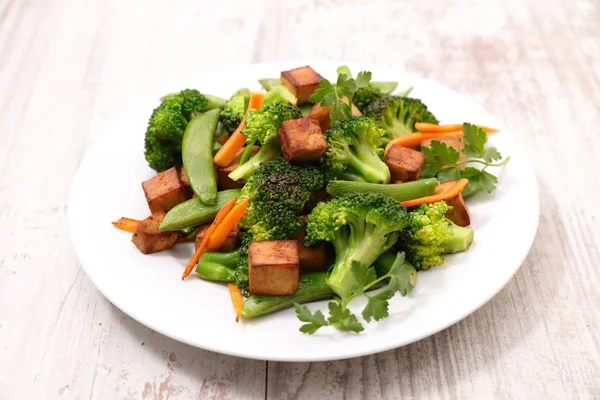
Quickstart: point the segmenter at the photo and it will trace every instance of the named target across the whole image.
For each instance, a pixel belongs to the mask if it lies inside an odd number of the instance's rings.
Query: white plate
[[[398,80],[400,90],[414,85],[412,96],[422,99],[443,123],[470,122],[497,127],[503,131],[491,137],[490,143],[512,159],[505,167],[493,170],[499,180],[498,189],[491,195],[482,193],[469,200],[475,239],[469,252],[446,257],[446,265],[419,274],[415,290],[407,297],[396,296],[391,300],[390,317],[377,323],[365,324],[365,331],[360,334],[343,334],[326,327],[310,337],[299,332],[300,323],[291,309],[258,319],[236,323],[226,286],[191,277],[184,282],[180,278],[182,270],[194,250],[192,244],[181,244],[170,250],[153,255],[142,255],[130,241],[130,235],[114,228],[110,222],[122,216],[143,219],[149,214],[140,183],[154,175],[143,156],[143,138],[148,117],[158,102],[157,98],[145,99],[138,110],[133,110],[106,135],[100,138],[85,157],[73,182],[69,208],[70,231],[77,254],[86,273],[101,292],[122,311],[158,332],[191,345],[221,353],[250,358],[287,361],[315,361],[339,359],[366,355],[392,349],[427,337],[455,323],[479,308],[503,288],[523,262],[532,244],[538,226],[539,204],[537,184],[528,160],[511,133],[497,120],[466,98],[434,82],[385,68],[351,64],[352,71],[371,69],[375,80]],[[278,76],[280,71],[305,64],[286,62],[253,65],[234,70],[223,70],[198,77],[185,85],[205,92],[226,97],[242,86],[259,90],[257,79]],[[312,66],[324,76],[334,77],[338,62],[311,62]],[[326,302],[312,303],[309,308],[326,310]],[[360,311],[361,301],[356,300],[351,308]]]

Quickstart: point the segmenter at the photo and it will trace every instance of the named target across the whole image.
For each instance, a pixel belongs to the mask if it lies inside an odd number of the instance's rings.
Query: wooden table
[[[569,399],[600,398],[600,221],[600,94],[600,6],[594,1],[527,0],[346,1],[324,0],[285,2],[274,0],[239,2],[83,0],[0,0],[0,399],[118,399],[253,398],[428,398]],[[85,151],[136,98],[182,84],[203,67],[305,57],[370,61],[427,76],[468,95],[502,119],[515,132],[532,161],[542,194],[540,227],[533,249],[515,278],[493,300],[466,319],[436,335],[394,351],[346,361],[319,363],[268,363],[225,356],[193,348],[160,335],[129,318],[104,299],[82,272],[70,243],[66,215],[69,185]]]

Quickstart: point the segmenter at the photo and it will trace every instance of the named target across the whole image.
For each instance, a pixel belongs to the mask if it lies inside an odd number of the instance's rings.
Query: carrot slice
[[[390,142],[388,144],[385,149],[385,154],[387,154],[390,148],[394,145],[410,148],[420,147],[422,140],[432,139],[436,139],[451,138],[457,136],[464,136],[461,130],[457,132],[426,133],[417,132],[397,137]]]
[[[118,220],[113,222],[112,221],[113,226],[124,231],[131,232],[129,233],[134,233],[138,224],[141,221],[124,217],[123,217]]]
[[[441,125],[428,123],[416,122],[415,125],[415,129],[422,132],[432,133],[436,133],[458,131],[462,131],[462,124],[451,124]],[[478,125],[476,126],[483,130],[487,133],[495,133],[499,131],[494,128]]]
[[[225,204],[217,214],[215,218],[210,226],[207,231],[202,241],[196,250],[194,254],[191,259],[187,265],[185,270],[182,276],[182,280],[189,276],[192,271],[194,266],[197,264],[199,259],[205,250],[207,246],[208,240],[211,234],[212,234],[225,218],[227,214],[231,211],[235,204],[238,198],[234,198]]]
[[[213,158],[213,163],[218,166],[225,167],[229,165],[235,157],[237,153],[244,145],[247,137],[240,132],[245,128],[245,120],[250,110],[259,109],[264,103],[264,93],[251,93],[250,100],[248,108],[241,123],[234,132],[218,151]]]
[[[225,217],[212,233],[207,231],[206,237],[208,237],[208,242],[206,246],[208,251],[217,251],[223,244],[232,230],[237,224],[245,213],[249,199],[245,199],[237,204]]]
[[[430,204],[445,200],[452,198],[456,196],[462,192],[469,182],[468,180],[463,178],[457,181],[448,181],[443,184],[438,186],[438,189],[441,185],[441,190],[436,190],[433,195],[406,201],[400,203],[408,208],[418,206],[422,204]]]
[[[231,283],[228,283],[228,288],[233,306],[236,314],[236,322],[238,322],[242,314],[243,301],[243,297],[240,289],[235,285]]]

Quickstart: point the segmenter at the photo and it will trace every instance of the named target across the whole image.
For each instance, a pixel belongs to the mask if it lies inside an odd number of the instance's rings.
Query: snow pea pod
[[[240,195],[240,189],[231,189],[218,192],[216,204],[212,206],[206,205],[197,198],[193,198],[182,203],[176,206],[167,213],[160,225],[160,230],[164,231],[179,230],[190,228],[213,220],[217,213],[226,203]]]
[[[200,200],[207,205],[215,205],[217,202],[217,186],[213,162],[213,149],[214,133],[217,126],[220,110],[217,108],[196,116],[188,124],[184,134],[182,145],[182,154],[183,164],[191,187],[193,191]]]
[[[335,197],[350,193],[359,193],[374,192],[383,194],[391,197],[399,201],[406,201],[432,195],[438,184],[437,178],[420,179],[413,182],[407,182],[399,184],[380,184],[361,182],[337,180],[332,181],[328,184],[326,189],[329,194]]]

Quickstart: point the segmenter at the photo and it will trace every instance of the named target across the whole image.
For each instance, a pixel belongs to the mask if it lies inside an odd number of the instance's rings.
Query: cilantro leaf
[[[475,125],[467,123],[463,123],[464,143],[465,146],[463,152],[467,157],[482,158],[484,154],[484,146],[487,141],[487,133]]]
[[[412,291],[416,282],[417,272],[415,268],[409,263],[405,261],[405,255],[403,252],[398,254],[396,259],[389,272],[390,280],[388,287],[393,287],[395,290],[400,292],[402,296],[405,296]]]
[[[369,267],[363,263],[353,261],[351,265],[351,269],[354,279],[356,286],[352,291],[358,294],[362,294],[365,286],[366,286],[377,279],[377,276],[374,267]]]
[[[322,79],[319,83],[320,87],[315,90],[309,99],[310,102],[315,103],[321,102],[325,95],[330,92],[332,88],[332,84],[326,79]]]
[[[425,160],[421,175],[424,177],[433,177],[438,173],[443,166],[452,166],[457,163],[460,154],[452,147],[444,143],[437,140],[433,140],[430,145],[430,147],[422,147],[421,150],[425,155]]]
[[[388,287],[380,292],[373,296],[368,296],[369,300],[362,313],[363,318],[369,323],[372,319],[378,321],[389,316],[388,308],[389,304],[388,300],[392,298],[396,292]]]
[[[342,331],[352,331],[357,333],[364,330],[363,326],[358,321],[355,315],[351,313],[348,309],[344,307],[338,302],[333,301],[329,303],[329,310],[330,316],[328,320],[329,324],[333,325],[338,329]]]
[[[445,182],[453,180],[457,180],[461,178],[461,174],[458,168],[459,167],[451,167],[449,168],[445,168],[440,170],[437,175],[438,180],[442,183]]]
[[[325,95],[321,101],[321,106],[324,107],[328,107],[334,105],[338,100],[333,92],[330,92],[326,94]]]
[[[498,150],[494,147],[489,147],[487,148],[486,148],[482,157],[485,162],[490,163],[491,163],[496,160],[501,160],[502,156]]]
[[[317,310],[314,314],[309,310],[306,306],[295,303],[294,305],[297,317],[301,322],[308,322],[301,326],[299,330],[304,333],[311,334],[315,333],[317,330],[323,326],[327,326],[328,324],[322,312]]]
[[[358,73],[356,80],[356,88],[362,88],[368,86],[370,83],[372,75],[370,71],[363,71]]]
[[[352,100],[357,89],[368,85],[371,78],[371,73],[367,71],[363,71],[359,73],[356,80],[352,78],[347,67],[343,68],[339,68],[335,85],[326,79],[322,79],[319,83],[320,87],[316,89],[308,100],[313,103],[320,103],[324,107],[332,107],[330,113],[330,118],[333,126],[342,120],[351,118],[352,114],[352,107],[351,109]],[[347,98],[348,104],[341,99]]]
[[[495,189],[497,182],[497,178],[493,175],[485,171],[473,167],[469,167],[461,172],[461,177],[468,179],[469,183],[464,191],[470,195],[482,189],[489,193],[490,193]]]

